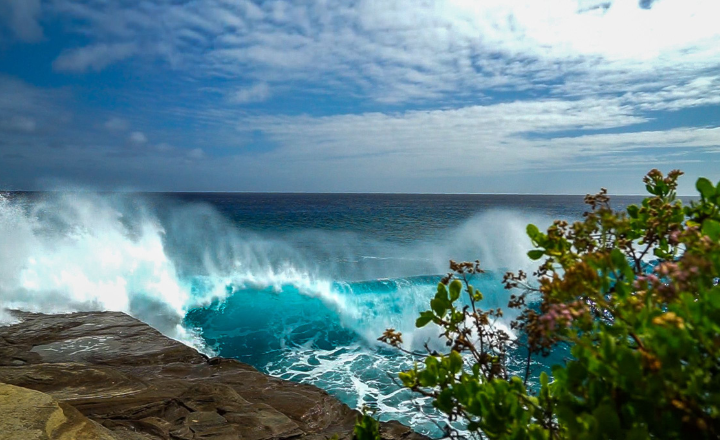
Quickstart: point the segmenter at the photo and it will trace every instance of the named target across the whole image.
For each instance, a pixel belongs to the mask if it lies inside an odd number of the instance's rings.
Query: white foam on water
[[[115,310],[127,312],[156,326],[168,335],[183,340],[188,336],[180,323],[188,310],[227,296],[227,285],[269,287],[279,291],[286,285],[293,285],[303,294],[319,298],[349,322],[370,317],[358,301],[335,289],[328,273],[321,275],[317,263],[285,242],[240,232],[208,207],[184,207],[163,222],[141,202],[129,208],[128,197],[87,193],[67,193],[45,197],[27,206],[0,197],[0,302],[4,307],[50,313],[84,310]],[[520,229],[516,225],[520,220],[494,212],[471,220],[449,235],[448,249],[458,248],[461,253],[481,253],[485,261],[508,265],[523,263],[524,255],[518,256]],[[439,244],[420,244],[403,251],[407,256],[448,254]],[[203,274],[207,284],[201,292],[192,292],[188,275]],[[390,321],[386,324],[402,326],[414,322],[415,307],[403,323]],[[332,242],[333,234],[322,234],[319,239]],[[438,262],[437,274],[445,271]],[[374,340],[377,336],[367,334],[365,339]],[[507,234],[497,231],[509,226]],[[343,243],[345,248],[352,247],[352,243]]]
[[[349,347],[342,353],[322,351],[309,341],[302,347],[285,347],[293,362],[266,366],[271,374],[324,386],[331,392],[354,395],[356,407],[371,402],[385,419],[401,415],[417,426],[425,426],[414,408],[383,380],[363,377],[359,364],[380,372],[397,372],[407,367],[407,359],[377,354],[377,339],[389,326],[403,332],[406,346],[415,350],[436,339],[438,330],[432,326],[417,330],[414,325],[419,312],[427,309],[435,287],[405,279],[380,280],[376,282],[397,283],[397,289],[383,293],[357,290],[353,284],[334,281],[334,266],[326,261],[379,261],[385,264],[421,264],[435,275],[446,273],[448,256],[457,256],[456,260],[479,258],[487,268],[527,268],[530,263],[525,254],[530,245],[524,233],[527,216],[518,212],[496,211],[478,215],[452,230],[445,231],[443,241],[396,246],[392,255],[367,255],[368,249],[385,250],[388,246],[368,246],[369,238],[316,231],[302,238],[320,241],[326,262],[320,264],[314,254],[299,250],[290,240],[262,236],[237,228],[208,206],[186,205],[160,215],[138,195],[104,195],[88,193],[62,193],[31,200],[0,198],[0,325],[14,322],[4,308],[49,313],[97,310],[123,311],[151,325],[168,336],[208,352],[201,334],[184,327],[183,321],[190,310],[218,301],[222,303],[238,289],[254,289],[268,295],[284,295],[289,285],[300,295],[318,299],[335,314],[338,325],[356,333],[363,344]],[[491,307],[506,305],[506,294],[485,292]],[[310,357],[327,359],[312,366]],[[535,223],[549,223],[546,219],[538,218]],[[250,333],[238,329],[237,336]],[[293,370],[293,366],[303,366],[302,371]]]
[[[215,213],[210,220],[218,224],[224,235],[210,242],[186,246],[196,255],[183,254],[182,250],[173,255],[167,250],[168,231],[156,216],[142,205],[130,212],[122,211],[128,208],[120,196],[103,196],[95,194],[75,193],[53,195],[25,205],[0,197],[0,294],[0,306],[4,308],[49,313],[95,310],[109,310],[126,312],[154,326],[170,337],[197,346],[198,339],[181,325],[188,310],[227,296],[227,285],[273,287],[279,291],[283,285],[295,285],[302,293],[320,298],[335,310],[349,310],[342,297],[331,290],[331,282],[317,279],[306,270],[298,269],[288,262],[271,263],[266,255],[261,255],[265,249],[276,252],[279,246],[259,240],[251,243],[243,242]],[[179,275],[180,269],[187,269],[182,259],[195,259],[201,262],[195,269],[204,274],[207,284],[201,292],[193,292],[189,280]],[[173,233],[181,235],[194,228],[205,229],[207,225],[196,220]],[[11,323],[14,319],[3,310],[0,314],[0,323]],[[231,243],[225,249],[215,246],[218,242]]]

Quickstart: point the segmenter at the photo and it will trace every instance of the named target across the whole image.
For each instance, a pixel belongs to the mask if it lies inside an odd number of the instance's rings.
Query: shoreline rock
[[[166,337],[148,325],[120,312],[88,312],[54,315],[12,312],[22,322],[0,328],[0,382],[8,385],[0,385],[0,427],[9,426],[14,413],[33,399],[39,399],[56,409],[37,411],[35,423],[27,422],[28,429],[40,436],[5,437],[35,439],[104,438],[122,440],[189,439],[232,439],[255,440],[300,438],[312,440],[327,439],[336,434],[342,439],[349,439],[358,413],[317,387],[292,382],[268,376],[248,365],[232,359],[206,357],[192,348]],[[419,440],[427,438],[396,422],[382,423],[382,438],[389,440]],[[76,424],[77,437],[67,437],[70,428],[38,430],[52,415],[55,426],[62,416]]]

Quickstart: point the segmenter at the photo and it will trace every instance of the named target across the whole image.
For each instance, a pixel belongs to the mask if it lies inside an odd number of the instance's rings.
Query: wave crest
[[[155,327],[167,335],[195,346],[198,338],[184,327],[183,321],[188,312],[215,302],[222,302],[236,290],[273,291],[287,296],[288,287],[299,295],[317,299],[336,315],[336,320],[368,340],[372,342],[385,327],[393,326],[411,333],[416,315],[427,303],[431,283],[407,278],[423,274],[443,274],[449,257],[474,259],[480,256],[488,268],[526,265],[524,223],[528,220],[516,213],[496,211],[479,215],[454,228],[437,232],[436,238],[409,244],[386,243],[350,233],[307,230],[275,235],[256,233],[230,223],[209,205],[182,203],[161,197],[141,196],[136,194],[48,193],[0,198],[0,307],[50,313],[90,310],[121,310]],[[349,281],[378,278],[374,283],[349,285]],[[0,320],[8,321],[10,316],[0,314]],[[395,281],[381,280],[393,276]]]

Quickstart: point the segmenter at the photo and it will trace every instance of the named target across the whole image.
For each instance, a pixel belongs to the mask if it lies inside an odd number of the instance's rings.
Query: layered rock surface
[[[69,440],[113,440],[114,438],[110,431],[85,417],[70,405],[61,403],[47,394],[25,388],[0,383],[0,440],[36,440],[46,439]]]
[[[357,413],[325,392],[311,385],[295,383],[264,375],[250,366],[234,360],[207,357],[125,314],[114,312],[96,312],[53,315],[13,312],[22,322],[0,329],[0,382],[8,385],[0,385],[0,439],[109,439],[126,440],[173,439],[235,439],[254,440],[294,438],[325,439],[337,434],[342,438],[350,438]],[[414,440],[426,439],[398,423],[383,423],[382,432],[384,438]]]

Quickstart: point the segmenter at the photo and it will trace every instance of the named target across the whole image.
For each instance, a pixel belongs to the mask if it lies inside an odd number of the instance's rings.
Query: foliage
[[[354,440],[381,440],[381,437],[379,427],[379,422],[371,416],[367,409],[363,409],[362,414],[358,416],[354,429]]]
[[[703,178],[697,181],[700,199],[685,207],[676,198],[677,179],[682,173],[674,170],[666,177],[654,169],[644,179],[649,196],[640,204],[619,212],[612,209],[606,191],[585,198],[590,209],[579,222],[556,221],[544,233],[532,224],[526,230],[535,247],[527,256],[541,262],[531,281],[524,272],[506,274],[502,283],[512,292],[509,307],[519,309],[520,315],[511,325],[521,337],[512,337],[496,325],[503,311],[481,309],[482,294],[467,281],[474,274],[482,272],[479,263],[451,263],[451,273],[441,281],[428,311],[422,312],[416,326],[437,325],[448,348],[447,353],[428,352],[423,363],[399,375],[404,386],[421,395],[431,397],[434,405],[452,421],[462,422],[471,433],[494,439],[576,439],[717,438],[720,434],[720,293],[720,187]],[[546,356],[560,345],[571,347],[571,357],[562,365],[552,366],[552,378],[542,372],[537,390],[527,390],[533,356]],[[508,351],[527,353],[524,378],[508,373]],[[390,328],[380,340],[401,348],[402,335]],[[448,424],[447,436],[459,436]]]

